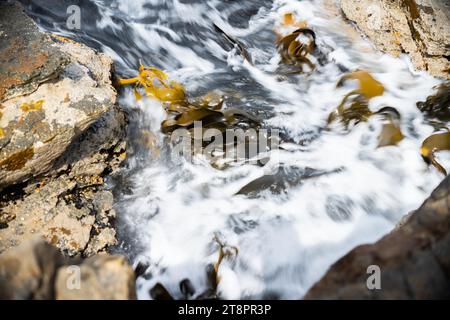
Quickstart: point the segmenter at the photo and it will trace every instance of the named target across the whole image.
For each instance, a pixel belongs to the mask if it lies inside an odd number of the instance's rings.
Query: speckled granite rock
[[[450,176],[447,176],[420,208],[411,214],[403,224],[374,244],[358,246],[334,264],[320,281],[315,284],[306,295],[304,299],[450,299]],[[380,267],[380,281],[381,289],[368,290],[367,285],[367,280],[369,276],[366,269],[371,265],[376,265]]]
[[[135,278],[133,270],[126,260],[120,256],[98,255],[88,259],[70,258],[65,257],[53,246],[38,238],[34,238],[0,256],[0,299],[64,299],[68,300],[77,299],[135,299]]]
[[[408,53],[415,67],[420,70],[426,70],[435,76],[450,79],[450,1],[446,0],[341,0],[341,8],[348,19],[355,22],[360,29],[368,36],[379,49],[396,56],[403,52]]]
[[[0,3],[0,235],[0,253],[37,234],[42,235],[69,256],[79,255],[90,256],[116,243],[115,232],[113,227],[115,215],[112,193],[105,186],[105,178],[118,169],[125,156],[125,138],[126,116],[116,104],[116,92],[111,82],[112,59],[85,46],[67,39],[42,33],[30,18],[24,14],[20,5]]]

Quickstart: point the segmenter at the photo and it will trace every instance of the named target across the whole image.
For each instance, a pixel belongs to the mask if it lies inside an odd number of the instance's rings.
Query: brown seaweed
[[[437,92],[426,99],[426,101],[417,102],[417,106],[421,112],[422,112],[429,118],[436,119],[436,120],[445,122],[450,121],[450,81],[442,84],[437,88]]]
[[[251,57],[243,43],[233,37],[229,35],[218,26],[214,23],[213,24],[213,25],[216,31],[220,33],[227,41],[232,47],[236,48],[236,49],[241,56],[250,63],[252,63]]]
[[[401,130],[400,125],[400,115],[398,111],[394,108],[390,107],[385,107],[375,112],[383,117],[383,124],[381,132],[378,138],[378,147],[391,146],[396,145],[403,140],[404,136]]]
[[[316,67],[310,60],[307,56],[313,53],[316,48],[316,36],[313,30],[306,28],[299,28],[290,34],[284,37],[277,41],[277,47],[283,63],[293,65],[297,67],[299,72],[303,72],[303,65],[307,64],[312,71]],[[302,35],[309,39],[307,41],[303,41],[299,39]]]
[[[168,75],[161,70],[154,67],[147,67],[141,64],[139,67],[139,74],[137,77],[126,79],[119,79],[118,81],[120,85],[134,85],[134,93],[137,100],[142,99],[142,92],[138,89],[143,88],[146,96],[153,97],[164,102],[171,102],[183,101],[185,98],[184,88],[180,84],[175,81],[168,81]]]
[[[421,154],[424,159],[427,163],[432,165],[439,171],[443,174],[447,176],[447,173],[443,166],[436,161],[435,157],[435,153],[442,151],[450,151],[450,132],[447,128],[447,131],[443,132],[435,133],[426,138],[422,143],[421,150]]]
[[[339,105],[329,116],[327,122],[329,124],[337,120],[341,121],[347,127],[352,121],[356,124],[362,121],[367,121],[368,118],[373,115],[368,106],[369,100],[384,93],[384,88],[382,84],[371,76],[367,71],[357,70],[342,77],[337,83],[337,87],[341,87],[349,80],[358,80],[358,88],[346,94]]]

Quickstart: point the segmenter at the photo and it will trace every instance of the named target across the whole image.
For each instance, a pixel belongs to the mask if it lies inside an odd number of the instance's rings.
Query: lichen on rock
[[[126,146],[124,141],[126,122],[125,114],[116,104],[116,92],[111,83],[112,60],[105,55],[71,40],[41,32],[33,21],[25,15],[19,4],[0,3],[0,231],[0,254],[39,234],[68,256],[91,256],[116,243],[114,224],[115,216],[112,193],[105,185],[108,175],[118,170]]]

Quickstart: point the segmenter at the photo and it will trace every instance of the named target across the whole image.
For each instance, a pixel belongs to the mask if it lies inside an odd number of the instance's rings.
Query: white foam
[[[220,171],[200,159],[194,164],[163,154],[160,159],[141,163],[136,159],[130,159],[130,168],[138,171],[132,175],[132,195],[124,195],[119,205],[122,222],[128,225],[143,249],[138,258],[149,262],[153,277],[149,279],[138,278],[138,298],[150,299],[148,290],[159,281],[176,297],[181,298],[178,282],[189,277],[199,293],[206,288],[205,266],[217,260],[218,252],[212,239],[217,232],[228,245],[239,247],[239,254],[234,261],[225,261],[220,270],[219,291],[224,298],[261,297],[266,294],[292,299],[301,298],[312,284],[321,277],[332,263],[358,244],[374,242],[388,232],[403,215],[418,207],[443,177],[435,170],[427,168],[419,153],[421,141],[432,132],[415,105],[417,101],[425,99],[439,81],[424,73],[412,73],[407,59],[390,57],[379,53],[359,53],[355,43],[341,45],[345,35],[336,35],[336,26],[343,22],[339,19],[326,20],[321,13],[320,1],[276,0],[270,9],[261,9],[251,20],[247,29],[232,28],[225,14],[215,8],[220,2],[188,4],[177,1],[141,0],[132,4],[117,0],[118,9],[131,17],[127,23],[139,48],[153,52],[164,49],[169,59],[163,67],[194,91],[204,78],[210,80],[225,70],[192,50],[195,43],[180,45],[181,30],[174,30],[162,19],[154,26],[133,21],[153,12],[142,10],[144,5],[166,4],[170,11],[169,20],[211,28],[212,20],[233,37],[250,37],[261,30],[271,30],[276,19],[280,19],[283,13],[294,11],[300,20],[306,20],[317,33],[319,46],[323,47],[329,62],[307,77],[298,77],[297,81],[280,81],[274,73],[280,60],[275,48],[254,48],[255,52],[271,53],[270,58],[253,66],[244,60],[234,51],[225,51],[213,37],[202,42],[205,50],[228,67],[227,72],[231,73],[246,70],[254,82],[278,103],[273,105],[275,116],[265,121],[265,125],[282,129],[295,141],[301,140],[308,131],[319,136],[308,145],[286,144],[289,151],[277,151],[278,158],[287,166],[302,168],[309,167],[331,173],[304,181],[282,194],[263,193],[256,199],[234,194],[249,182],[263,175],[262,168],[245,165]],[[337,65],[352,69],[363,68],[371,72],[387,88],[384,95],[371,100],[370,107],[373,111],[387,105],[394,107],[401,113],[401,127],[406,138],[396,147],[377,148],[377,139],[382,125],[375,119],[356,125],[348,134],[336,128],[330,131],[321,131],[329,114],[348,91],[350,87],[336,88],[336,83],[343,74]],[[159,104],[145,99],[137,106],[145,110],[145,116],[136,125],[153,130],[162,141],[159,125],[165,115]],[[347,216],[338,221],[332,218],[329,211],[337,208],[336,198],[346,202]],[[99,28],[115,28],[111,19],[115,9],[105,8],[104,18],[98,23]],[[122,104],[136,107],[129,91],[121,100]],[[126,63],[108,47],[104,48],[121,66]],[[450,163],[448,155],[440,157],[447,167]],[[246,98],[253,102],[251,94],[243,92]],[[369,46],[361,40],[357,47]]]

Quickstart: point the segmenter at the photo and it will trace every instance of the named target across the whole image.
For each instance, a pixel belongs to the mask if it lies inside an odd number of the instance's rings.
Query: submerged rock
[[[404,52],[409,54],[415,67],[420,70],[426,70],[435,76],[450,79],[450,62],[448,58],[450,54],[450,27],[450,7],[448,1],[415,0],[341,0],[341,7],[347,18],[355,23],[374,43],[380,50],[396,56]]]
[[[407,221],[402,221],[400,226],[374,244],[358,246],[334,264],[320,281],[315,284],[306,295],[304,299],[450,299],[450,291],[450,176],[447,176],[420,208],[408,216]],[[369,266],[378,266],[380,270],[380,289],[368,289],[367,282],[372,273],[368,273]]]
[[[122,256],[99,255],[85,260],[79,259],[72,259],[65,257],[54,247],[41,239],[35,238],[25,243],[19,247],[15,248],[0,256],[0,299],[63,299],[67,300],[90,299],[135,299],[135,280],[132,268]]]
[[[116,243],[114,224],[115,215],[112,192],[104,187],[107,176],[117,170],[120,164],[125,158],[125,142],[126,116],[116,104],[116,92],[111,83],[112,60],[108,57],[74,41],[41,32],[33,21],[23,13],[22,7],[16,4],[0,3],[0,214],[0,254],[37,234],[43,236],[69,256],[81,255],[90,256]]]

